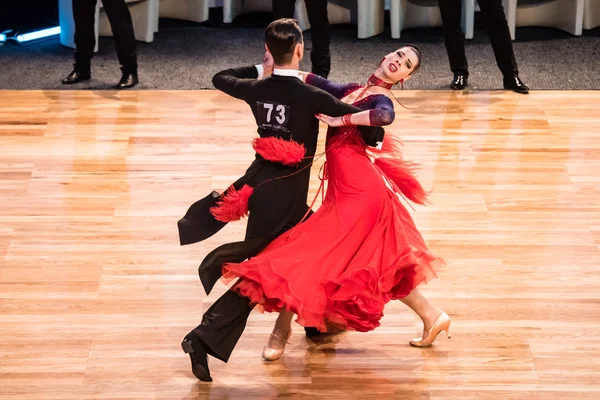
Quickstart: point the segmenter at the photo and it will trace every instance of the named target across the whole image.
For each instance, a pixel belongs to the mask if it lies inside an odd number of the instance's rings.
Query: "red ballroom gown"
[[[296,323],[308,327],[315,327],[322,331],[342,329],[366,332],[379,326],[387,302],[405,297],[420,284],[434,278],[444,262],[430,252],[401,200],[402,194],[417,203],[424,204],[425,192],[414,176],[411,165],[403,161],[393,138],[386,137],[383,148],[379,151],[367,147],[354,127],[328,128],[326,147],[325,177],[327,181],[326,195],[320,208],[305,221],[278,237],[256,256],[240,263],[228,263],[223,266],[223,279],[225,283],[237,278],[242,278],[231,288],[268,312],[278,312],[285,307],[297,315]],[[395,117],[392,100],[383,95],[377,94],[368,96],[354,103],[359,108],[370,111],[372,125],[389,125]],[[312,74],[307,79],[307,83],[317,86],[341,98],[363,87],[357,84],[337,85]]]

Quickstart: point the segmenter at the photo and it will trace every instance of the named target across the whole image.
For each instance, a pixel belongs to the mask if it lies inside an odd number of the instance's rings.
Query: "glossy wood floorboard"
[[[429,349],[411,348],[408,343],[422,328],[416,316],[399,302],[388,304],[381,328],[369,333],[348,333],[309,343],[297,325],[283,360],[266,364],[259,356],[276,316],[254,312],[228,365],[211,359],[213,384],[198,383],[191,373],[188,358],[180,349],[180,339],[199,323],[204,310],[227,289],[221,285],[207,299],[197,278],[197,266],[208,251],[221,244],[243,238],[244,222],[233,223],[204,243],[180,248],[175,224],[190,204],[214,189],[223,189],[243,173],[254,156],[249,143],[256,133],[248,105],[214,91],[132,92],[0,91],[0,399],[268,399],[281,398],[332,399],[529,399],[600,399],[600,92],[532,92],[528,97],[504,92],[405,91],[397,94],[410,111],[397,106],[397,119],[387,132],[401,136],[405,145],[405,157],[420,164],[419,177],[431,194],[432,206],[410,210],[432,251],[448,261],[439,278],[423,288],[427,296],[453,318],[453,339],[440,339]],[[310,198],[316,193],[320,160],[313,169]]]

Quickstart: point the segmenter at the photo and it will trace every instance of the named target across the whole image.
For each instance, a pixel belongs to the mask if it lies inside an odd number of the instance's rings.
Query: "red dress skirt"
[[[326,162],[327,189],[325,198],[320,208],[309,218],[273,241],[258,255],[240,263],[228,263],[223,266],[223,280],[227,283],[236,278],[241,278],[232,289],[245,296],[267,312],[279,312],[283,307],[295,313],[299,324],[325,331],[333,329],[369,331],[379,326],[386,302],[405,297],[418,285],[435,277],[437,270],[444,262],[431,254],[407,210],[400,200],[400,192],[414,199],[416,188],[422,189],[407,166],[398,157],[382,163],[374,163],[367,152],[367,147],[362,140],[351,128],[330,129],[326,145]]]

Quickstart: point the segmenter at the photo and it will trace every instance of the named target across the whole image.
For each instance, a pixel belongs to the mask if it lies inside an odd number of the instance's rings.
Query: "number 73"
[[[275,118],[279,124],[282,124],[285,120],[285,107],[282,105],[278,105],[275,110],[279,114],[275,116]],[[268,110],[267,113],[267,122],[271,123],[272,110],[273,112],[274,105],[272,104],[267,103],[263,103],[263,106]]]

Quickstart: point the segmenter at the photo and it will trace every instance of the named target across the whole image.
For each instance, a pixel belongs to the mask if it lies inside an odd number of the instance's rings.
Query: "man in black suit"
[[[125,0],[102,0],[103,6],[109,20],[114,36],[119,61],[121,65],[122,76],[116,87],[123,89],[133,87],[139,83],[137,68],[136,42],[131,15]],[[93,56],[95,44],[95,15],[97,0],[72,0],[73,13],[75,26],[75,34],[74,38],[76,49],[74,55],[75,62],[73,71],[61,82],[64,84],[74,84],[91,79],[91,60]]]
[[[503,75],[503,84],[505,89],[525,94],[530,90],[518,76],[518,69],[514,54],[510,32],[501,0],[478,0],[481,11],[487,23],[488,34],[493,48],[497,64]],[[452,90],[464,90],[468,84],[468,64],[465,53],[464,34],[461,28],[462,0],[438,0],[442,18],[444,39],[450,62],[450,66],[454,76],[451,86]]]
[[[250,197],[248,206],[249,214],[246,233],[244,241],[222,245],[207,255],[199,267],[199,275],[207,295],[221,276],[223,263],[241,262],[257,254],[273,240],[299,223],[309,210],[307,203],[310,174],[309,166],[316,152],[319,122],[314,116],[319,113],[334,116],[341,116],[362,111],[357,107],[344,103],[321,89],[305,84],[300,77],[299,66],[304,51],[302,33],[295,20],[283,19],[272,22],[265,32],[266,46],[273,59],[274,67],[269,77],[260,80],[262,74],[269,75],[269,63],[265,62],[262,66],[249,66],[221,71],[213,77],[213,86],[229,95],[245,101],[253,112],[260,137],[295,141],[306,148],[305,158],[296,165],[287,165],[267,160],[257,153],[254,161],[244,175],[232,185],[238,192],[246,185],[256,188]],[[208,354],[226,363],[244,330],[253,306],[248,299],[229,289],[205,313],[201,323],[184,338],[181,348],[190,356],[193,374],[202,381],[211,381],[207,358]],[[194,243],[212,236],[225,226],[226,222],[219,221],[211,213],[211,208],[218,204],[221,197],[216,191],[192,205],[178,224],[181,245]],[[360,130],[367,144],[374,146],[383,139],[383,129],[379,127],[361,126]]]
[[[312,47],[311,56],[312,70],[311,72],[322,77],[327,78],[330,72],[331,67],[330,44],[330,37],[327,4],[327,0],[305,0],[305,4],[311,29],[311,37]],[[272,3],[274,18],[276,20],[283,18],[293,18],[294,14],[296,0],[273,0]]]

